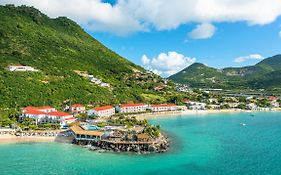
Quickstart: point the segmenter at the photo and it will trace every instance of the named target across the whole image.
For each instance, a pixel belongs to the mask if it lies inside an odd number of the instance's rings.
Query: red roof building
[[[272,101],[276,101],[278,99],[274,96],[270,96],[269,95],[268,100]]]
[[[83,113],[87,110],[86,109],[83,105],[79,104],[73,104],[72,106],[71,104],[69,111],[73,113]]]
[[[137,104],[132,103],[130,104],[124,104],[118,105],[120,106],[116,109],[121,113],[134,113],[145,112],[147,108],[147,105],[146,105],[142,103],[135,103]]]
[[[46,106],[38,107],[29,106],[22,109],[22,114],[19,118],[19,121],[22,121],[26,118],[32,119],[32,122],[33,120],[35,124],[42,123],[40,124],[49,123],[57,123],[63,126],[73,122],[76,120],[71,114],[59,111],[58,112],[55,108],[48,106]]]
[[[100,117],[107,117],[111,116],[115,114],[115,108],[112,106],[103,106],[94,108],[93,109],[88,111],[88,115],[90,116],[94,115]]]

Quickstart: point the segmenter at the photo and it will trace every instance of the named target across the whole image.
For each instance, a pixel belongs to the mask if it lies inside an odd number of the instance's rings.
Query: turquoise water
[[[160,124],[162,128],[171,137],[173,142],[171,150],[167,153],[163,154],[144,155],[126,154],[102,153],[92,152],[74,145],[51,143],[13,144],[5,144],[0,145],[0,175],[33,175],[38,174],[47,175],[62,175],[66,174],[77,175],[85,175],[89,174],[100,175],[125,174],[158,174],[165,175],[178,174],[203,175],[207,174],[214,175],[225,174],[229,175],[244,174],[250,175],[263,174],[281,174],[281,113],[257,113],[252,118],[249,113],[237,113],[235,114],[214,114],[206,116],[179,116],[171,118],[164,118],[150,120],[156,124]],[[238,123],[246,123],[246,126],[242,126]]]
[[[87,125],[83,126],[84,129],[89,130],[97,130],[100,128],[98,126],[94,125]]]

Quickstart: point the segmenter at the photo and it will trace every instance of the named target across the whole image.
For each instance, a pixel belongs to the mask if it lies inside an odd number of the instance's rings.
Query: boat
[[[246,126],[246,124],[244,123],[240,123],[241,126]]]

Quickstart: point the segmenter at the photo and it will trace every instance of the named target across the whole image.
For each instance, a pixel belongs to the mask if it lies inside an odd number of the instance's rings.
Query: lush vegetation
[[[144,126],[144,127],[148,125],[148,121],[146,119],[142,120],[138,120],[134,117],[127,117],[121,116],[118,118],[116,118],[109,120],[109,124],[114,125],[126,125],[128,127],[132,127],[137,125],[138,126]]]
[[[176,82],[187,84],[192,87],[203,88],[219,88],[233,90],[233,89],[254,90],[264,89],[270,91],[281,92],[281,55],[278,55],[268,58],[253,66],[243,67],[239,68],[235,68],[215,69],[199,63],[196,63],[176,74],[171,76],[170,79]]]
[[[68,103],[80,103],[85,105],[90,104],[93,106],[108,104],[115,104],[133,102],[149,102],[154,103],[173,102],[175,96],[182,96],[175,92],[173,83],[164,81],[161,77],[147,71],[123,58],[110,50],[89,35],[79,26],[74,22],[64,17],[60,17],[55,19],[51,19],[33,7],[7,5],[5,6],[0,6],[0,78],[0,109],[18,109],[25,106],[32,105],[36,106],[45,105],[51,105],[59,109]],[[111,88],[105,88],[91,83],[88,79],[77,74],[77,71],[83,71],[93,75],[105,82],[110,84]],[[39,70],[39,72],[11,72],[6,69],[10,64],[18,64],[31,66]],[[160,90],[155,90],[155,88],[160,86],[164,88]]]

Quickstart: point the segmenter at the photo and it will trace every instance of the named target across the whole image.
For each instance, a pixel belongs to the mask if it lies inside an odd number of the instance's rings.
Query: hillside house
[[[10,65],[6,68],[10,71],[32,71],[33,72],[38,71],[38,70],[30,66],[18,65],[20,64],[16,65]]]
[[[84,106],[80,104],[74,104],[70,106],[69,111],[72,113],[85,113],[86,111],[86,110],[85,106]]]

